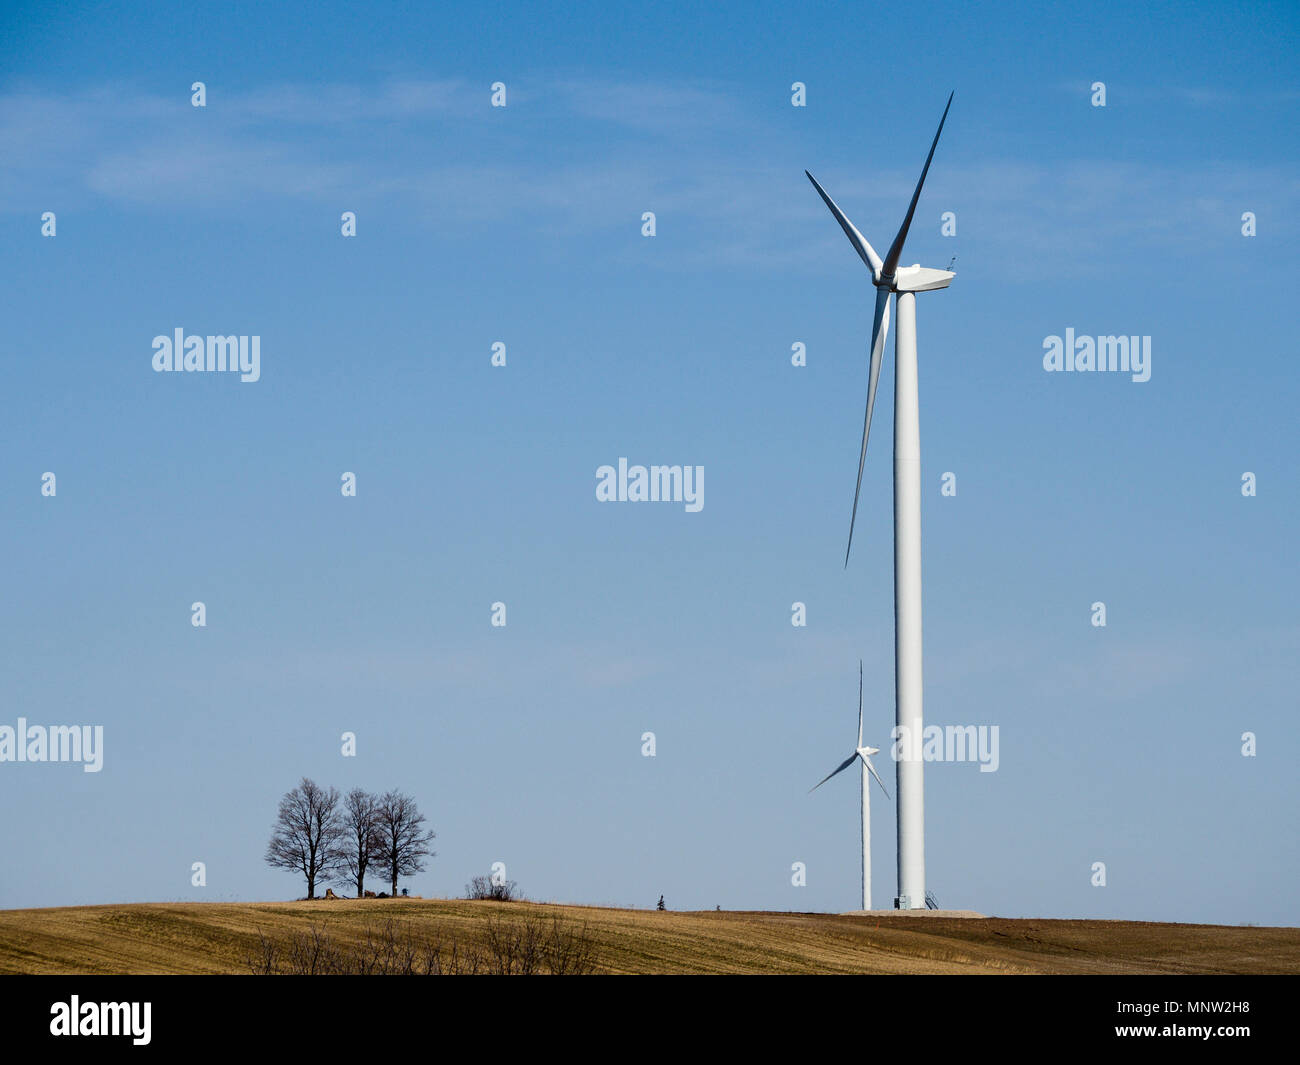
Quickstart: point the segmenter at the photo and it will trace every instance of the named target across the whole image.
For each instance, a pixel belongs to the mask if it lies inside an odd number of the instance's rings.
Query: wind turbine
[[[897,760],[898,890],[896,908],[925,908],[923,763],[921,759],[922,716],[922,644],[920,524],[920,461],[915,293],[946,288],[955,275],[949,270],[897,265],[953,97],[951,93],[904,219],[883,261],[865,238],[808,171],[804,171],[871,272],[876,294],[871,346],[868,393],[854,501],[845,563],[847,567],[883,350],[889,326],[891,294],[896,294],[897,314],[894,431],[894,547],[896,666],[896,723],[900,730]]]
[[[858,740],[855,752],[809,791],[814,791],[831,778],[850,766],[856,760],[861,759],[861,826],[862,848],[862,907],[864,911],[871,909],[870,835],[870,820],[868,771],[875,778],[888,798],[888,792],[871,763],[870,756],[879,753],[878,748],[863,746],[862,665],[860,660],[859,709]]]

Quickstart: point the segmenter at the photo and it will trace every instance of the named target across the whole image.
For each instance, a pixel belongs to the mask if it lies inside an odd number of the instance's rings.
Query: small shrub
[[[470,900],[513,901],[522,901],[522,896],[515,881],[497,881],[487,876],[479,876],[474,878],[467,884],[465,897]]]
[[[318,925],[278,942],[259,932],[258,942],[245,960],[251,972],[260,975],[586,975],[595,971],[595,945],[585,924],[575,930],[554,916],[549,920],[531,914],[515,921],[498,914],[489,918],[479,939],[433,938],[413,932],[410,925],[390,919],[368,927],[360,943],[340,943]]]

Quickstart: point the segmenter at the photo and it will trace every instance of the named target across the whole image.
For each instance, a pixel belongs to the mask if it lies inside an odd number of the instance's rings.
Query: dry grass
[[[513,903],[399,899],[273,903],[151,903],[0,911],[0,973],[245,973],[263,935],[280,938],[322,927],[337,941],[358,943],[379,923],[394,916],[415,934],[469,942],[481,936],[490,916],[554,915],[567,927],[585,928],[593,943],[598,972],[616,973],[1300,973],[1300,929],[1094,921],[706,911],[687,913]]]

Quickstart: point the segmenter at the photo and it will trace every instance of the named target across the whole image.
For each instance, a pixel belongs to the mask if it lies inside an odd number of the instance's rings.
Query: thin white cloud
[[[261,89],[222,101],[218,93],[210,97],[210,106],[238,122],[271,122],[324,126],[365,121],[401,121],[435,117],[467,117],[490,107],[487,87],[474,88],[462,80],[430,81],[406,80],[388,82],[374,89],[355,85],[316,86],[284,85]]]
[[[633,128],[678,136],[684,131],[697,130],[701,127],[718,128],[744,121],[744,117],[727,87],[697,84],[641,82],[585,81],[560,81],[555,88],[568,111],[581,117]]]
[[[667,268],[720,266],[750,270],[839,270],[843,242],[802,177],[802,160],[772,137],[735,137],[747,119],[731,91],[711,85],[562,81],[542,108],[580,131],[589,123],[605,132],[576,157],[539,149],[521,112],[491,116],[487,88],[460,81],[394,81],[373,87],[280,85],[223,98],[216,89],[204,111],[190,107],[187,94],[165,99],[109,85],[68,94],[26,91],[0,97],[0,209],[28,212],[103,200],[136,210],[217,209],[289,199],[342,209],[380,203],[444,230],[506,224],[544,238],[637,228],[642,210],[653,210],[671,254],[656,257]],[[1121,247],[1126,255],[1197,254],[1210,232],[1232,233],[1243,209],[1265,216],[1274,235],[1293,233],[1300,179],[1283,167],[1216,161],[1180,167],[1095,158],[1053,162],[995,160],[966,165],[948,161],[932,174],[913,233],[918,256],[959,252],[964,270],[987,268],[1004,279],[1101,274]],[[862,160],[837,156],[807,161],[871,240],[888,243],[916,176],[910,166],[881,171]],[[936,240],[941,210],[958,212],[958,241]]]

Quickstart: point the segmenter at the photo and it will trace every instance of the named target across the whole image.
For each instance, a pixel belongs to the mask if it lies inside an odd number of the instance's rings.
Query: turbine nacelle
[[[897,269],[891,290],[895,292],[917,292],[937,290],[947,288],[955,276],[952,271],[921,267],[919,264]],[[875,282],[879,287],[882,282]]]

